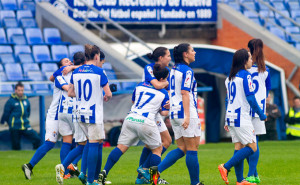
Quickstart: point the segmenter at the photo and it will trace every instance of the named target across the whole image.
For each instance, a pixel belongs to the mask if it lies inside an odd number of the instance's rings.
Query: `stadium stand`
[[[291,0],[287,1],[281,0],[264,0],[264,2],[275,8],[278,12],[273,12],[270,8],[259,1],[253,0],[242,0],[238,1],[228,0],[218,0],[222,3],[225,3],[241,13],[257,24],[266,28],[275,35],[289,43],[299,49],[300,38],[298,40],[297,36],[293,35],[295,30],[295,33],[299,33],[299,25],[295,25],[294,23],[284,17],[290,18],[300,24],[300,2],[297,0]],[[292,34],[293,38],[288,34],[290,33]],[[285,16],[280,15],[279,12]]]

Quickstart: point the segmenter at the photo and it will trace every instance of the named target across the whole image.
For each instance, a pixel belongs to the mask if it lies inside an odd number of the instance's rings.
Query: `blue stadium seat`
[[[282,40],[286,40],[285,35],[285,33],[280,29],[276,27],[270,27],[269,31],[270,29],[270,33],[271,32],[275,35],[282,39]]]
[[[258,18],[259,16],[253,12],[248,10],[245,10],[243,14],[247,17],[250,18]]]
[[[268,12],[269,8],[265,5],[263,4],[258,2],[257,5],[258,5],[258,9],[261,11],[266,11],[267,10]]]
[[[296,9],[298,10],[291,10],[291,16],[294,20],[295,19],[300,17],[300,9]]]
[[[287,9],[284,3],[285,2],[280,2],[276,1],[278,2],[272,2],[271,4],[276,10],[280,10],[280,11],[284,10],[288,10]]]
[[[61,36],[59,30],[56,28],[45,28],[43,29],[44,39],[47,44],[58,44],[62,43],[61,38]]]
[[[23,73],[21,67],[19,63],[7,63],[9,64],[5,64],[5,66],[4,66],[8,82],[9,81],[17,81],[24,80]]]
[[[56,63],[42,63],[41,66],[41,71],[44,72],[49,72],[54,73],[57,69],[58,71],[58,67]]]
[[[240,12],[241,12],[241,8],[240,5],[239,5],[235,2],[229,2],[228,5],[234,9]]]
[[[286,27],[285,30],[289,33],[295,34],[296,32],[296,34],[299,33],[300,33],[300,31],[299,27],[293,26],[288,26],[290,27]]]
[[[292,22],[284,18],[279,18],[278,21],[282,27],[292,26],[293,25]]]
[[[33,63],[34,61],[30,47],[27,45],[17,45],[14,47],[15,55],[15,56],[18,62],[25,63]]]
[[[4,10],[17,10],[18,9],[16,0],[1,0],[2,6]]]
[[[70,45],[68,46],[69,50],[69,56],[72,61],[73,61],[73,56],[76,52],[80,51],[84,52],[84,48],[83,45]]]
[[[17,13],[17,20],[20,22],[22,18],[33,18],[32,12],[28,10],[18,10]]]
[[[35,45],[32,47],[33,53],[33,57],[34,55],[35,62],[52,62],[51,55],[50,57],[50,52],[48,46],[44,45]]]
[[[262,10],[259,12],[262,17],[267,18],[267,17],[270,18],[274,18],[275,17],[273,12],[271,11],[266,10]]]
[[[265,22],[266,25],[266,27],[274,27],[274,26],[277,25],[276,19],[275,18],[268,18],[268,22]],[[271,22],[273,22],[271,23]],[[272,24],[272,23],[274,23]],[[274,24],[275,24],[275,25]]]
[[[7,31],[7,37],[9,42],[11,43],[23,45],[27,44],[23,31],[23,29],[19,28],[9,28],[5,31]]]
[[[6,18],[15,18],[16,16],[15,17],[15,12],[11,10],[2,10],[0,11],[1,25],[3,24],[3,20]]]
[[[13,92],[13,88],[12,85],[6,84],[1,84],[0,89],[0,93],[9,93]],[[0,81],[5,82],[7,81],[7,78],[4,72],[0,72]]]
[[[248,18],[259,25],[263,26],[263,25],[259,18]]]
[[[38,28],[26,28],[25,31],[25,33],[28,44],[34,45],[35,44],[44,44],[42,33],[40,29]]]
[[[63,45],[52,45],[51,48],[52,55],[52,59],[55,61],[59,61],[63,58],[68,58],[68,51],[67,46]]]
[[[14,18],[4,18],[3,21],[3,26],[7,28],[14,28],[19,27],[19,25],[16,19]]]
[[[15,58],[14,58],[11,46],[6,45],[2,45],[1,47],[0,45],[0,58],[2,63],[15,63]]]
[[[20,9],[27,10],[29,10],[33,12],[34,15],[35,13],[35,3],[30,1],[22,1],[20,4]]]
[[[300,10],[299,1],[287,1],[287,5],[288,5],[290,11],[293,10]]]
[[[286,10],[282,11],[280,11],[281,13],[287,17],[290,17],[290,15],[288,11]],[[275,18],[277,18],[278,19],[283,17],[283,16],[277,13],[275,13]]]
[[[28,78],[29,80],[36,81],[44,81],[44,79],[41,72],[39,71],[29,71],[28,73],[27,71]],[[32,84],[32,87],[35,92],[48,91],[49,89],[47,84]]]
[[[258,7],[254,1],[247,1],[242,3],[244,4],[244,5],[253,10],[257,11],[258,9]],[[243,7],[244,11],[248,11],[245,7],[244,9]]]
[[[23,65],[22,63],[23,73],[24,71],[24,76],[26,76],[27,75],[29,71],[40,71],[40,69],[38,65],[39,64],[33,63],[24,63]]]
[[[36,28],[37,26],[36,20],[33,18],[22,18],[21,21],[21,26],[24,28]]]
[[[7,41],[6,34],[4,30],[4,28],[0,28],[0,44],[7,44],[8,42]]]
[[[300,41],[300,34],[299,33],[297,34],[292,34],[293,37],[290,37],[290,40],[296,42],[294,43],[299,43]]]

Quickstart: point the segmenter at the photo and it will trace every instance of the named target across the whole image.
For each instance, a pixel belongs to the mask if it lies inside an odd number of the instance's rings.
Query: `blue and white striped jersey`
[[[62,90],[62,92],[59,105],[59,111],[57,112],[61,113],[72,114],[73,110],[73,107],[75,110],[76,106],[75,108],[76,103],[76,99],[68,96],[68,92],[64,90]],[[66,75],[62,75],[62,76],[69,85],[71,77],[72,76],[72,72],[70,72]]]
[[[182,119],[184,118],[184,111],[182,101],[182,97],[181,90],[184,90],[189,91],[190,109],[190,118],[198,118],[197,107],[197,84],[195,79],[193,70],[188,66],[184,64],[175,64],[171,70],[170,79],[171,83],[170,84],[170,106],[171,104],[170,111],[171,119],[177,118]]]
[[[83,65],[76,69],[75,69],[71,77],[70,83],[74,85],[76,97],[77,105],[76,113],[77,121],[85,123],[95,124],[103,124],[103,87],[108,83],[108,79],[104,72],[101,68],[94,65]]]
[[[148,82],[141,82],[136,87],[132,96],[132,101],[134,101],[134,103],[131,108],[131,113],[135,113],[145,117],[151,120],[155,121],[156,114],[157,114],[161,107],[162,111],[168,110],[163,107],[169,99],[168,93],[166,89],[157,90]]]
[[[64,85],[68,85],[64,78],[61,76],[62,74],[63,67],[57,70],[57,71],[53,73],[54,78],[55,78],[53,90],[53,98],[47,113],[47,119],[56,120],[58,120],[58,111],[59,103],[61,96],[63,89],[62,91],[62,86]]]
[[[229,81],[229,78],[226,79],[225,84],[227,91],[227,96],[228,102],[226,114],[226,123],[228,126],[241,127],[249,125],[252,125],[252,117],[250,113],[250,106],[246,98],[246,97],[250,95],[254,95],[254,90],[251,75],[248,71],[244,70],[240,70],[236,75],[237,76]]]
[[[252,79],[253,83],[254,90],[255,96],[256,99],[258,104],[265,114],[266,112],[266,103],[267,91],[271,90],[271,89],[270,71],[268,67],[266,67],[266,71],[262,73],[258,73],[258,68],[256,64],[255,64],[248,70],[251,74]],[[252,111],[251,113],[253,117],[259,117],[258,114]]]
[[[149,82],[149,83],[154,79],[156,79],[153,73],[153,67],[155,64],[156,63],[151,63],[145,66],[142,80],[143,82],[146,81],[144,82]],[[169,75],[168,79],[167,79],[169,83],[169,87],[168,85],[167,90],[170,90],[170,75]],[[169,73],[170,73],[170,70],[167,66],[166,68],[168,69]]]

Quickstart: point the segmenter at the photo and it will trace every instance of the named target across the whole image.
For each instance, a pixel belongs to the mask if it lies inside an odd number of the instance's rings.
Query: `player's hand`
[[[229,132],[228,125],[225,125],[224,127],[225,131]]]
[[[110,97],[109,97],[105,95],[104,96],[104,101],[107,102],[110,100]]]
[[[64,76],[65,75],[66,75],[73,70],[72,66],[68,66],[64,68],[62,72]]]
[[[190,122],[190,118],[185,117],[184,119],[184,123],[183,121],[182,125],[185,131],[188,127]]]
[[[163,107],[167,109],[170,109],[170,102],[168,100],[165,105]]]

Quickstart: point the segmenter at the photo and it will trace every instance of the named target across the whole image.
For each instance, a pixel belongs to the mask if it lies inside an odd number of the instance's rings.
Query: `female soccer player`
[[[271,90],[270,72],[268,68],[267,68],[265,64],[265,60],[263,50],[263,43],[261,39],[253,39],[248,42],[248,47],[252,56],[253,64],[249,71],[251,74],[253,82],[255,97],[258,103],[264,112],[266,111],[266,100],[269,90]],[[260,183],[260,179],[257,172],[257,167],[259,156],[258,135],[266,134],[265,122],[260,120],[258,115],[253,112],[252,117],[252,121],[254,128],[256,136],[257,142],[257,151],[247,159],[249,164],[249,169],[248,174],[246,180],[253,183]]]
[[[195,61],[195,55],[196,53],[190,45],[191,44],[183,43],[175,47],[174,48],[173,52],[175,63],[171,71],[170,80],[170,115],[172,127],[174,131],[175,138],[178,148],[169,152],[165,158],[157,168],[160,173],[172,165],[186,154],[186,164],[189,171],[191,183],[193,185],[203,185],[199,181],[199,165],[197,152],[200,140],[201,131],[200,128],[200,122],[198,116],[196,105],[197,91],[197,86],[193,70],[188,66]]]
[[[98,184],[94,182],[95,172],[98,164],[101,164],[102,154],[102,147],[98,144],[102,142],[105,137],[104,127],[103,120],[103,101],[109,101],[112,96],[112,94],[109,88],[108,80],[102,69],[96,66],[100,61],[100,49],[96,46],[85,45],[85,52],[86,60],[85,64],[75,69],[71,77],[68,94],[69,96],[74,97],[76,96],[77,105],[76,114],[80,126],[86,135],[89,140],[88,147],[88,158],[87,163],[88,173],[87,184]],[[64,172],[64,167],[61,165],[57,165],[56,171],[60,173],[57,177],[62,183],[62,172]],[[103,97],[103,90],[106,93]]]
[[[247,70],[251,68],[252,64],[252,60],[251,55],[246,49],[241,49],[235,52],[229,77],[225,80],[225,85],[227,89],[226,114],[226,122],[224,127],[226,131],[230,131],[231,137],[233,142],[235,146],[235,151],[233,156],[227,163],[218,165],[218,168],[222,177],[226,184],[228,184],[228,172],[234,165],[237,179],[237,185],[256,185],[247,181],[243,177],[243,160],[254,153],[256,150],[256,139],[252,122],[252,117],[250,113],[251,109],[258,114],[261,120],[265,120],[266,116],[257,103],[254,94],[254,90],[251,75]]]
[[[160,81],[156,79],[153,73],[153,66],[156,64],[160,64],[162,68],[166,68],[169,72],[170,70],[166,67],[168,66],[171,59],[170,52],[167,48],[163,47],[158,47],[152,52],[154,53],[148,53],[147,56],[149,59],[155,61],[155,63],[152,63],[145,66],[144,71],[143,77],[143,81],[151,83],[155,88],[159,90],[160,89],[167,88],[168,91],[169,89],[169,77],[167,81]],[[172,139],[164,122],[159,112],[156,116],[155,121],[157,125],[160,132],[163,147],[162,151],[162,155],[165,152],[170,145],[172,141]],[[135,183],[138,184],[142,184],[146,183],[144,178],[140,178],[143,176],[141,174],[146,172],[143,168],[147,168],[146,169],[150,167],[150,163],[151,151],[148,147],[144,147],[140,158],[139,166],[138,170],[139,174],[137,178]]]
[[[158,177],[157,170],[157,166],[161,160],[162,145],[159,131],[156,124],[155,119],[156,115],[161,108],[161,114],[165,116],[168,115],[169,110],[164,107],[169,99],[168,93],[166,89],[157,90],[148,82],[140,82],[136,88],[132,96],[132,100],[134,103],[130,111],[129,115],[125,118],[119,138],[117,147],[110,153],[107,162],[103,171],[99,175],[99,182],[105,185],[106,177],[111,169],[119,159],[128,149],[131,145],[136,145],[139,140],[143,141],[151,150],[150,171],[150,175],[155,176],[150,180],[152,184],[157,184]],[[161,82],[167,81],[167,79],[169,72],[164,66],[163,68],[158,64],[153,65],[154,71],[153,73],[156,79]]]

